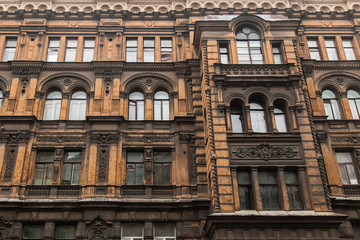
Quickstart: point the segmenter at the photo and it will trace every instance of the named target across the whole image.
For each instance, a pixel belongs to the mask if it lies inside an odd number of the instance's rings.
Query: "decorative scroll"
[[[99,143],[104,144],[114,143],[118,143],[119,139],[119,135],[115,134],[110,134],[106,133],[104,134],[94,134],[90,135],[90,138],[91,142]]]
[[[37,138],[37,142],[51,142],[58,143],[75,142],[84,142],[85,140],[86,139],[82,136],[38,136]]]
[[[266,143],[263,143],[257,146],[233,146],[231,149],[232,155],[233,153],[233,158],[242,159],[262,159],[266,160],[275,159],[282,159],[299,158],[299,150],[297,146],[273,146]]]
[[[17,147],[15,146],[10,146],[12,147],[8,147],[7,156],[6,168],[4,178],[4,182],[10,182],[13,174],[13,170],[15,165],[17,153]]]
[[[259,65],[247,64],[235,64],[233,65],[229,64],[223,65],[217,64],[215,65],[217,74],[234,75],[286,75],[290,73],[290,66],[285,64],[263,64]]]
[[[137,137],[126,137],[125,141],[128,142],[135,142],[148,143],[165,142],[172,142],[172,137],[170,136],[141,136]]]
[[[0,134],[0,142],[5,143],[14,143],[12,144],[19,143],[26,143],[28,140],[30,136],[31,135],[27,132],[21,132],[19,133],[12,133]]]
[[[358,143],[360,143],[360,137],[354,136],[343,136],[341,137],[332,137],[332,142],[340,143],[343,142]]]
[[[105,182],[106,180],[108,164],[109,156],[109,146],[100,146],[99,149],[99,165],[98,178],[99,182]]]

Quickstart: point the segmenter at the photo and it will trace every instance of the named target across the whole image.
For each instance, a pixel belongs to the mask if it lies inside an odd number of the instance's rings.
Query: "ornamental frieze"
[[[24,143],[28,142],[30,135],[28,132],[22,133],[24,132],[19,132],[21,133],[12,133],[0,134],[0,142],[5,143],[13,143],[11,144],[20,143]]]
[[[90,141],[93,142],[102,144],[117,143],[118,143],[119,139],[119,135],[117,134],[112,134],[104,133],[100,134],[101,133],[97,134],[91,134],[90,137]]]
[[[348,143],[359,143],[360,141],[360,137],[354,136],[342,136],[340,137],[333,137],[331,138],[332,142],[337,143],[347,142]]]
[[[263,143],[257,146],[251,145],[232,146],[231,149],[233,159],[261,159],[266,160],[275,159],[277,160],[282,159],[286,159],[299,158],[299,150],[298,146],[276,146],[265,143]]]
[[[126,137],[125,140],[127,142],[132,142],[149,143],[168,142],[172,142],[172,137],[170,136],[166,136],[166,135],[164,136],[148,136],[130,137]]]
[[[37,142],[48,142],[59,143],[76,142],[84,142],[85,138],[82,136],[65,136],[59,135],[61,136],[38,136],[37,138]]]

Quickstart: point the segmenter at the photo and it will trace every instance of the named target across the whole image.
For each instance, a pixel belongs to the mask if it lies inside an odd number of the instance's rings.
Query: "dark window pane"
[[[155,224],[155,237],[162,237],[166,240],[167,240],[167,237],[175,237],[175,226],[176,225],[168,223],[170,224],[163,223],[165,224]]]
[[[143,226],[142,224],[132,223],[122,224],[122,237],[137,237],[142,238],[143,236]]]
[[[24,225],[23,232],[23,239],[42,239],[43,237],[43,225]]]
[[[55,239],[75,239],[76,235],[76,226],[74,225],[57,225],[56,228]]]

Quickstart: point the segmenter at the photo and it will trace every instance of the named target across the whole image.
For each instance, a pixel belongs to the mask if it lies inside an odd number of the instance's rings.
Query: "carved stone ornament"
[[[24,143],[28,142],[30,135],[28,132],[22,132],[18,133],[8,133],[0,134],[0,142],[5,143],[14,143],[12,144],[19,143]]]
[[[145,149],[145,155],[144,168],[145,172],[144,173],[145,183],[147,184],[151,184],[151,180],[153,168],[153,163],[152,165],[153,159],[153,150],[151,149]]]
[[[4,220],[3,216],[1,214],[0,217],[0,240],[4,240],[7,239],[7,236],[9,232],[9,230],[7,230],[11,227],[11,223],[10,225],[9,221]]]
[[[170,136],[166,136],[166,135],[164,136],[148,136],[130,137],[126,137],[125,141],[128,142],[134,142],[149,143],[166,142],[172,142],[172,137]]]
[[[355,149],[354,152],[355,157],[358,164],[360,167],[360,149]]]
[[[119,139],[119,135],[115,134],[110,134],[106,133],[104,134],[91,134],[90,137],[91,142],[106,144],[113,143],[118,143]]]
[[[7,151],[7,159],[5,172],[4,177],[4,182],[10,182],[13,174],[13,170],[15,165],[17,154],[17,147],[9,147]]]
[[[108,237],[111,237],[113,230],[111,227],[112,227],[112,224],[103,220],[100,216],[97,216],[94,220],[88,223],[86,223],[87,229],[86,234],[87,232],[87,239],[90,240],[106,240],[110,238]]]
[[[98,178],[99,182],[105,182],[106,180],[108,163],[109,159],[109,147],[107,146],[101,146],[99,152],[99,165]]]
[[[35,139],[37,139],[37,142],[49,142],[58,143],[75,142],[84,142],[85,140],[86,139],[82,136],[39,136]]]
[[[276,159],[284,159],[299,158],[299,150],[297,146],[273,146],[266,143],[263,143],[257,146],[233,146],[231,149],[232,154],[234,159],[261,159],[265,160]]]
[[[359,143],[360,141],[360,137],[354,136],[343,136],[339,137],[332,137],[332,142],[337,143],[347,142],[352,143]]]
[[[192,140],[192,136],[189,134],[180,134],[179,137],[180,143],[185,144],[190,143]]]

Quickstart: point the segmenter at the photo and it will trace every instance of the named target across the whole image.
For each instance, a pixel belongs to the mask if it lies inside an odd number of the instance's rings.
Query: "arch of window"
[[[46,97],[44,111],[43,120],[58,120],[59,118],[61,106],[62,97],[62,93],[59,91],[53,91],[46,95]]]
[[[238,103],[240,102],[235,100],[231,102],[230,106],[231,120],[232,132],[235,133],[240,133],[244,132],[243,123],[242,125],[243,119],[243,108],[241,103]]]
[[[170,120],[170,102],[169,95],[167,92],[163,91],[159,91],[155,93],[154,98],[154,120]]]
[[[129,113],[129,120],[144,120],[144,94],[140,92],[132,92],[129,96],[129,109],[128,107]]]
[[[286,107],[285,109],[286,104],[281,100],[278,100],[274,102],[274,111],[275,123],[277,131],[281,133],[284,132],[288,132],[287,120],[286,113]]]
[[[249,102],[250,110],[250,117],[252,129],[254,132],[258,132],[263,133],[267,132],[267,125],[265,109],[265,103],[257,96],[252,97]]]
[[[252,28],[247,26],[244,26],[239,28],[236,36],[237,46],[237,50],[238,54],[239,64],[263,64],[263,58],[261,44],[261,40],[260,35],[256,30]]]
[[[360,95],[358,91],[350,89],[350,90],[347,91],[347,96],[349,103],[353,119],[360,119]]]
[[[334,92],[328,89],[327,89],[322,92],[322,97],[324,104],[326,114],[328,117],[326,118],[331,120],[334,119],[341,119],[341,115],[337,97],[336,96]]]
[[[86,114],[86,110],[87,96],[85,92],[83,91],[75,91],[71,96],[70,105],[69,116],[69,120],[85,120]]]

